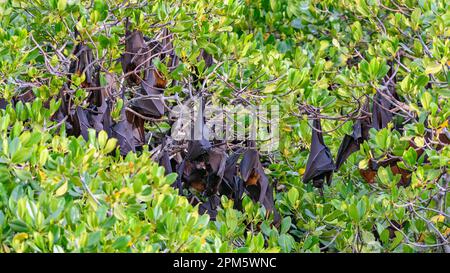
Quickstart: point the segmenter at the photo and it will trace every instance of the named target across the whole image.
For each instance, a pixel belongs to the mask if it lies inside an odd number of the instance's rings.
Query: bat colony
[[[77,31],[75,35],[77,39],[73,52],[75,59],[70,63],[69,75],[85,75],[81,87],[89,94],[83,106],[75,105],[73,99],[74,87],[69,80],[60,91],[61,106],[53,117],[55,121],[64,123],[68,134],[88,139],[88,129],[105,130],[109,137],[117,138],[121,155],[140,150],[150,137],[144,128],[145,122],[160,119],[169,109],[162,98],[167,82],[162,73],[152,66],[152,59],[156,56],[168,63],[169,70],[175,68],[180,60],[174,53],[170,32],[166,29],[162,32],[163,38],[156,41],[146,38],[139,30],[131,30],[127,19],[125,38],[125,51],[120,60],[125,78],[125,86],[118,92],[114,88],[113,77],[106,72],[107,86],[100,86],[100,71],[90,47],[86,45]],[[253,201],[262,203],[268,213],[274,213],[274,224],[279,225],[280,217],[274,206],[274,191],[264,170],[263,163],[254,141],[247,141],[245,147],[231,149],[224,143],[210,141],[205,139],[185,141],[183,149],[174,149],[175,141],[167,136],[152,135],[156,143],[155,148],[157,152],[155,158],[165,169],[166,174],[175,172],[179,175],[173,185],[194,205],[199,204],[200,213],[208,213],[211,219],[215,219],[222,194],[234,200],[234,207],[242,211],[242,198],[245,192]],[[352,135],[345,135],[334,162],[331,152],[325,144],[323,139],[320,119],[314,119],[310,152],[303,178],[304,183],[312,182],[315,187],[322,188],[325,181],[330,185],[333,172],[340,168],[349,156],[359,149],[360,145],[369,138],[369,128],[383,129],[393,118],[397,110],[388,97],[398,98],[395,89],[395,76],[385,94],[378,92],[372,99],[372,112],[367,98],[362,109],[365,115],[355,121]],[[379,166],[390,167],[393,173],[402,175],[399,185],[408,186],[411,180],[409,172],[398,167],[397,162],[401,159],[391,159],[383,161],[371,160],[367,169],[360,171],[362,177],[369,183],[373,183]],[[111,113],[119,98],[128,102],[121,110],[119,119],[115,120],[111,117]],[[34,99],[33,91],[30,90],[14,98],[10,104],[14,105],[17,101],[28,102]],[[204,59],[206,67],[215,65],[212,56],[202,50],[198,60]],[[203,115],[195,118],[198,130],[203,130],[205,121]],[[449,132],[444,130],[440,136],[441,141],[448,144],[450,140]],[[194,86],[198,87],[204,85],[204,80],[193,74]],[[2,99],[0,103],[0,107],[4,109],[8,103]],[[416,147],[411,143],[420,156],[424,150]],[[126,92],[130,88],[136,88],[136,92]]]

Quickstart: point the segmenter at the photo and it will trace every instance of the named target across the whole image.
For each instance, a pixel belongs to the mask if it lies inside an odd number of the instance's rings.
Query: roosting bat
[[[119,146],[121,155],[127,155],[130,151],[134,152],[136,151],[135,146],[135,140],[133,134],[133,125],[127,120],[125,112],[125,108],[122,108],[121,112],[120,119],[116,124],[112,126],[111,130],[112,134],[112,137],[117,138]]]
[[[75,46],[73,54],[77,58],[71,62],[69,69],[69,73],[79,75],[85,74],[85,81],[82,83],[82,87],[89,87],[94,85],[95,81],[94,76],[96,67],[93,65],[94,59],[93,53],[90,47],[81,42]]]
[[[210,67],[214,64],[213,57],[209,54],[203,49],[201,49],[200,54],[197,58],[198,63],[199,62],[203,60],[205,63],[205,69],[209,68]],[[205,79],[203,78],[199,78],[199,72],[197,68],[198,67],[194,67],[195,71],[196,72],[192,74],[193,82],[193,86],[197,88],[202,88]]]
[[[312,130],[312,139],[310,152],[306,167],[306,169],[302,180],[306,183],[312,180],[314,186],[322,189],[325,178],[329,186],[330,185],[333,172],[335,170],[335,166],[329,148],[325,144],[323,140],[321,124],[319,119],[315,119],[313,123],[313,127],[316,128]]]
[[[240,164],[240,170],[241,176],[245,184],[247,189],[252,193],[251,196],[253,200],[262,202],[264,200],[269,184],[269,182],[265,174],[262,166],[260,160],[258,151],[256,149],[256,145],[254,141],[249,141],[247,150],[244,154]]]
[[[244,154],[239,167],[240,173],[245,186],[245,190],[252,200],[256,202],[258,201],[265,207],[268,212],[274,212],[274,223],[278,224],[280,218],[276,210],[274,205],[273,192],[272,188],[269,183],[269,180],[264,171],[264,169],[260,161],[260,157],[258,152],[256,149],[256,143],[253,141],[248,141],[247,144],[248,147]]]
[[[206,167],[208,174],[206,189],[207,190],[206,194],[209,195],[217,193],[223,178],[226,166],[227,158],[225,151],[225,146],[216,146],[218,147],[213,147],[208,150],[207,154],[207,158]]]
[[[393,115],[390,111],[391,108],[392,110],[392,105],[390,101],[381,94],[377,92],[374,96],[373,99],[372,125],[372,127],[378,130],[379,130],[386,127],[388,123],[392,120],[393,116]]]
[[[148,69],[144,76],[144,81],[141,82],[141,97],[134,98],[131,102],[131,107],[137,112],[145,116],[150,117],[159,118],[164,115],[165,111],[164,104],[161,97],[160,97],[163,93],[163,88],[165,88],[165,83],[158,82],[158,72],[154,69]]]
[[[126,23],[126,27],[125,48],[126,52],[122,55],[121,60],[122,68],[125,74],[131,73],[125,78],[130,82],[134,84],[141,84],[141,78],[137,72],[141,70],[139,68],[144,69],[145,67],[145,63],[149,61],[148,58],[148,48],[145,43],[143,35],[140,31],[136,30],[131,31],[129,21],[127,17]],[[138,71],[135,70],[138,68]],[[135,71],[134,73],[131,72]]]
[[[345,135],[345,136],[339,148],[336,159],[336,170],[340,168],[340,167],[345,161],[353,152],[357,151],[362,143],[369,138],[369,131],[371,127],[370,123],[370,119],[371,118],[367,117],[363,119],[358,119],[353,126],[353,133],[350,135]],[[368,104],[366,102],[364,109],[367,113],[368,109]]]
[[[207,153],[211,147],[211,143],[206,138],[205,134],[207,130],[206,130],[204,113],[205,109],[205,101],[201,100],[201,105],[196,117],[193,123],[195,125],[191,127],[191,136],[194,140],[189,141],[188,147],[188,151],[186,159],[190,160],[194,160],[198,158],[198,157]],[[200,135],[200,139],[194,139],[199,137]]]

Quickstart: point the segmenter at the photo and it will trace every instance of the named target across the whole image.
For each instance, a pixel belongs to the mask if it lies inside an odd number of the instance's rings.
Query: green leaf
[[[293,239],[290,235],[286,234],[281,234],[278,239],[278,243],[280,246],[283,252],[287,252],[287,253],[291,252],[293,245],[294,244]]]
[[[107,143],[108,136],[106,132],[103,130],[99,132],[98,135],[99,148],[102,149],[104,148]]]
[[[430,108],[430,104],[433,98],[432,97],[430,93],[428,92],[424,92],[422,95],[421,100],[422,106],[423,106],[425,110],[429,110]]]
[[[288,193],[288,199],[291,204],[294,205],[298,199],[299,195],[299,194],[298,190],[294,187],[290,189]]]
[[[19,219],[16,219],[9,222],[9,227],[10,225],[11,229],[17,232],[27,232],[29,230],[27,224],[23,221]]]
[[[22,148],[18,150],[17,150],[12,157],[11,161],[16,164],[21,163],[27,162],[30,158],[31,157],[32,149],[30,148]]]
[[[105,154],[107,154],[111,152],[116,148],[117,144],[117,139],[113,138],[109,138],[107,142],[104,149],[103,150]]]
[[[64,11],[67,5],[67,0],[58,0],[57,7],[58,10],[60,11]]]
[[[402,233],[398,231],[395,231],[395,237],[390,246],[391,247],[389,247],[391,251],[395,249],[403,240],[404,237]]]
[[[116,239],[116,240],[112,245],[113,248],[119,250],[121,250],[128,246],[128,244],[131,240],[131,237],[128,235],[124,236],[121,236]]]
[[[440,63],[431,63],[425,67],[425,69],[424,73],[427,74],[435,74],[441,71],[443,67]]]
[[[348,212],[350,217],[353,221],[358,222],[359,220],[359,216],[358,209],[356,204],[353,203],[348,206]]]
[[[286,217],[282,220],[281,225],[280,232],[281,234],[286,233],[288,232],[291,226],[291,217],[287,216],[289,217]]]
[[[177,173],[171,173],[166,176],[166,180],[167,184],[171,184],[176,181],[177,175],[178,177]]]
[[[54,196],[57,197],[59,197],[65,194],[68,190],[68,183],[66,180],[56,191]]]
[[[101,231],[97,231],[89,234],[88,237],[87,246],[90,247],[97,245],[100,241],[102,236],[102,232]]]
[[[366,203],[364,199],[362,199],[358,202],[357,206],[358,216],[358,220],[364,219],[363,218],[365,215],[367,211]]]
[[[417,153],[414,148],[410,147],[408,150],[403,153],[403,161],[409,165],[410,166],[414,166],[416,164],[417,158]]]

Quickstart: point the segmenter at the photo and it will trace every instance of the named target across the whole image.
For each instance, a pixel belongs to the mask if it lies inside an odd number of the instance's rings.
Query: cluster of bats
[[[108,136],[116,138],[122,155],[138,151],[152,137],[152,144],[158,152],[153,156],[165,170],[167,174],[175,172],[179,175],[173,185],[182,194],[186,196],[193,205],[199,204],[200,213],[207,213],[215,220],[220,202],[220,196],[224,195],[233,200],[235,209],[242,210],[242,199],[245,192],[254,202],[260,202],[266,209],[267,213],[274,213],[274,224],[280,223],[280,216],[274,206],[274,191],[263,168],[263,161],[256,147],[255,141],[248,141],[244,144],[231,149],[227,143],[207,140],[204,136],[199,140],[189,140],[179,143],[166,135],[157,136],[151,132],[146,132],[145,122],[157,120],[171,110],[162,97],[168,82],[162,73],[151,64],[155,56],[169,64],[169,69],[174,69],[180,61],[174,52],[170,33],[165,28],[161,39],[150,39],[137,30],[131,30],[127,19],[125,38],[125,50],[120,59],[125,82],[118,91],[113,77],[107,72],[105,77],[108,85],[103,87],[100,81],[101,69],[90,47],[81,39],[81,35],[75,31],[77,40],[73,52],[75,58],[71,63],[69,69],[69,80],[60,91],[61,106],[52,118],[59,123],[65,123],[68,135],[88,137],[88,128],[107,131]],[[315,187],[322,188],[325,180],[330,185],[333,172],[337,170],[353,152],[357,151],[362,143],[369,138],[369,128],[381,129],[391,122],[396,110],[389,97],[399,98],[395,91],[395,84],[391,84],[385,94],[379,92],[373,97],[372,112],[367,99],[363,109],[366,115],[355,121],[352,134],[345,136],[339,149],[335,164],[329,148],[324,143],[320,119],[314,119],[313,124],[311,149],[303,178],[304,182],[312,182]],[[396,163],[401,159],[394,158],[381,162],[372,159],[367,170],[359,170],[363,178],[373,184],[378,168],[390,166],[394,174],[401,174],[400,185],[407,186],[410,182],[410,172],[399,168]],[[121,110],[119,119],[113,119],[111,113],[120,98],[127,103]],[[87,99],[80,104],[75,102],[74,91],[81,88],[86,91]],[[35,98],[33,92],[29,90],[14,99],[29,103]],[[205,124],[204,116],[200,115],[193,120],[202,137]],[[203,50],[198,58],[203,59],[208,67],[214,65],[213,57]],[[203,86],[203,79],[199,78],[194,71],[192,75],[194,86]],[[74,85],[73,75],[84,76],[84,80],[79,87]],[[8,103],[0,99],[0,107],[5,108]],[[450,137],[444,135],[445,141],[449,142]],[[423,149],[417,149],[418,153],[423,153]],[[178,83],[172,80],[171,85]],[[128,90],[138,90],[133,93]]]
[[[165,168],[165,174],[176,172],[178,176],[173,186],[194,205],[198,204],[200,213],[208,213],[213,221],[216,217],[221,195],[224,195],[233,200],[235,209],[242,210],[242,200],[245,192],[253,201],[262,203],[268,214],[273,213],[275,225],[279,223],[280,217],[274,206],[273,189],[264,170],[262,161],[254,141],[248,141],[236,148],[229,148],[226,142],[210,141],[203,137],[199,140],[176,141],[168,135],[149,132],[145,126],[146,122],[156,122],[171,110],[164,101],[163,94],[168,83],[163,74],[152,65],[152,60],[156,57],[168,64],[169,69],[175,69],[179,61],[174,52],[170,33],[164,28],[161,39],[150,39],[137,30],[131,30],[127,19],[125,38],[125,51],[119,60],[122,66],[124,82],[119,91],[113,76],[105,72],[107,85],[102,87],[100,76],[102,71],[95,58],[92,49],[81,39],[81,35],[75,30],[76,43],[73,50],[74,58],[69,67],[69,78],[60,91],[61,106],[52,118],[56,122],[65,124],[67,134],[88,139],[88,128],[98,131],[105,130],[109,137],[117,138],[120,154],[124,155],[141,150],[143,145],[151,142],[153,149],[152,158]],[[212,56],[202,50],[198,58],[199,62],[202,58],[208,68],[214,64]],[[113,119],[111,114],[119,99],[126,102],[122,108],[118,119]],[[74,94],[78,88],[86,92],[87,98],[81,103],[76,103]],[[200,115],[193,120],[197,126],[191,127],[201,131],[205,126],[204,116]],[[203,84],[204,79],[198,77],[195,68],[192,76],[193,86],[200,88]],[[75,75],[85,80],[77,87],[74,79]],[[205,103],[203,103],[200,114],[204,112]],[[171,81],[172,85],[178,83]]]
[[[315,187],[322,189],[325,180],[329,186],[330,185],[333,172],[338,170],[350,155],[360,149],[360,145],[365,141],[369,139],[369,130],[372,128],[379,130],[385,128],[389,122],[392,122],[397,110],[391,99],[393,98],[398,101],[399,98],[395,90],[395,78],[393,74],[386,77],[392,78],[385,93],[377,91],[372,100],[372,111],[371,114],[368,98],[363,105],[362,112],[366,114],[361,118],[356,120],[353,126],[353,131],[351,135],[345,135],[337,153],[336,159],[334,163],[330,150],[324,143],[321,126],[320,119],[315,119],[313,122],[312,139],[310,153],[305,170],[303,180],[306,184],[311,181]],[[399,168],[397,164],[401,159],[397,157],[384,160],[380,160],[370,159],[367,169],[359,169],[359,172],[366,182],[373,184],[379,167],[390,167],[394,175],[400,174],[401,178],[397,185],[407,187],[411,182],[411,172],[405,169]],[[450,134],[446,128],[438,136],[441,143],[450,144]],[[409,145],[414,148],[420,157],[423,153],[425,148],[416,146],[414,142],[410,141]],[[427,133],[426,138],[431,139],[431,134]],[[437,150],[441,149],[443,145],[438,145]],[[395,129],[402,130],[398,125]]]

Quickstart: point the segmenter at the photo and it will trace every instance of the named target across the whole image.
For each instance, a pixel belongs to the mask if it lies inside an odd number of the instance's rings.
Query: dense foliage
[[[0,0],[0,155],[0,252],[233,252],[450,252],[449,142],[450,92],[450,8],[447,0],[345,0],[341,1],[283,0],[246,1],[242,0],[130,1],[106,0]],[[157,57],[152,62],[168,83],[163,93],[169,106],[192,95],[192,83],[202,77],[205,83],[201,91],[214,104],[231,104],[242,102],[260,105],[276,102],[281,106],[280,145],[277,151],[261,152],[265,175],[269,178],[279,222],[274,224],[274,213],[267,213],[267,208],[244,193],[241,210],[235,209],[234,200],[222,195],[215,222],[170,185],[177,180],[177,173],[168,174],[153,161],[156,144],[149,141],[139,150],[124,155],[116,144],[121,142],[104,131],[91,129],[79,134],[70,133],[66,120],[53,118],[64,105],[60,92],[70,84],[73,105],[84,108],[89,94],[85,89],[86,74],[69,73],[75,47],[82,41],[91,49],[101,72],[99,79],[102,86],[123,88],[125,79],[120,59],[125,50],[126,19],[143,35],[152,38],[167,32],[172,33],[174,53],[180,60],[175,68]],[[363,101],[372,100],[376,93],[391,88],[396,90],[394,118],[385,128],[370,129],[370,135],[334,174],[331,185],[319,190],[302,180],[311,146],[311,119],[321,119],[324,141],[335,156],[345,135],[351,135],[355,121],[364,117]],[[170,131],[169,118],[146,119],[145,131],[158,133]],[[360,170],[369,170],[373,162],[381,162],[395,158],[395,166],[379,166],[369,184]],[[132,97],[124,97],[116,100],[110,115],[117,120]],[[209,67],[201,56],[205,51],[216,61]],[[409,182],[399,186],[406,175]]]

